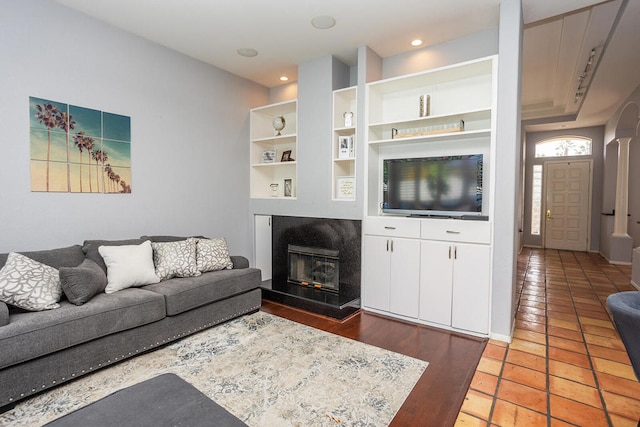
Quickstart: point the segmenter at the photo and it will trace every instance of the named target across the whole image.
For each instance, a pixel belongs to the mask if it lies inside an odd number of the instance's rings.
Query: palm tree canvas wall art
[[[131,142],[130,117],[39,98],[29,97],[30,128],[31,192],[114,193],[131,193]]]

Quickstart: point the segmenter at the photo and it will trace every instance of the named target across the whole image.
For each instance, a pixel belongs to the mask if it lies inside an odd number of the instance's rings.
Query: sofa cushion
[[[62,292],[58,270],[52,267],[17,253],[10,253],[4,266],[0,271],[0,300],[23,309],[33,311],[40,311],[58,308]]]
[[[82,250],[86,257],[97,263],[102,268],[105,273],[107,273],[107,268],[102,257],[99,252],[99,246],[111,246],[134,245],[140,245],[144,240],[140,239],[128,239],[126,240],[85,240],[83,245]],[[81,261],[74,265],[79,265]]]
[[[1,327],[8,324],[9,322],[9,310],[7,304],[1,301],[0,302],[0,327]]]
[[[60,280],[63,291],[69,301],[76,305],[80,305],[87,302],[95,295],[104,291],[107,284],[107,278],[103,270],[93,261],[89,259],[85,259],[78,267],[60,267],[59,272]]]
[[[169,242],[152,242],[153,254],[153,260],[155,267],[155,272],[161,281],[175,277],[187,277],[198,276],[201,274],[198,268],[196,260],[196,239],[189,238],[185,240]]]
[[[105,293],[112,293],[126,288],[146,285],[159,282],[160,280],[155,273],[153,261],[153,253],[150,241],[145,241],[138,245],[104,246],[100,246],[98,249],[107,267],[107,285],[105,289]]]
[[[230,257],[226,240],[223,238],[217,238],[213,239],[199,239],[197,243],[197,269],[202,272],[214,271],[233,268],[233,263]]]
[[[85,256],[80,245],[74,245],[68,247],[36,251],[20,251],[19,253],[29,258],[55,268],[58,269],[61,267],[71,267],[79,265],[84,260]],[[0,269],[4,266],[8,257],[8,253],[0,254]]]
[[[18,312],[10,314],[10,323],[0,328],[0,369],[9,366],[104,336],[160,320],[165,317],[165,306],[164,299],[161,295],[135,288],[131,288],[112,294],[98,294],[85,304],[78,306],[62,300],[60,309],[37,313],[27,312]]]
[[[146,286],[142,289],[152,291],[164,295],[166,302],[167,315],[172,316],[209,303],[227,298],[234,295],[240,294],[259,287],[261,283],[261,271],[252,267],[243,269],[223,270],[204,273],[197,277],[168,279],[157,284]]]

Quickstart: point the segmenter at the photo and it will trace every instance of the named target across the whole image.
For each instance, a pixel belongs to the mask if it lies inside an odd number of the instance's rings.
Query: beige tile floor
[[[598,254],[588,253],[524,248],[518,259],[518,277],[516,327],[512,343],[490,340],[483,354],[457,420],[456,426],[596,426],[636,427],[640,418],[640,384],[636,379],[623,345],[616,331],[606,306],[606,296],[620,291],[635,290],[630,283],[631,267],[610,264]]]

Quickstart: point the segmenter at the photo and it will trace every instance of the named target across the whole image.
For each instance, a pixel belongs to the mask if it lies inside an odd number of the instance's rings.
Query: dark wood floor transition
[[[453,333],[434,328],[408,323],[362,311],[341,322],[336,320],[263,300],[263,311],[329,332],[416,358],[429,362],[429,366],[421,377],[392,422],[391,426],[432,426],[445,427],[454,425],[474,373],[486,344],[487,340]]]

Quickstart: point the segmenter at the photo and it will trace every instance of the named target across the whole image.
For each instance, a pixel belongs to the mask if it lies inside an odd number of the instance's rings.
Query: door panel
[[[363,288],[363,302],[364,306],[381,310],[389,311],[389,295],[390,290],[389,286],[390,274],[390,252],[388,251],[389,239],[385,237],[365,235],[363,249],[364,264],[363,281],[365,285]]]
[[[448,242],[428,241],[421,241],[420,288],[420,318],[424,320],[450,326],[451,324],[453,267],[453,244]]]
[[[590,215],[590,197],[591,161],[573,161],[571,162],[546,162],[545,167],[546,209],[545,234],[545,247],[555,249],[584,251],[588,250],[588,239]]]
[[[420,271],[419,267],[420,259],[420,241],[416,239],[411,239],[393,238],[390,249],[391,251],[391,271],[390,282],[389,311],[396,314],[417,318],[419,307],[419,291]]]

